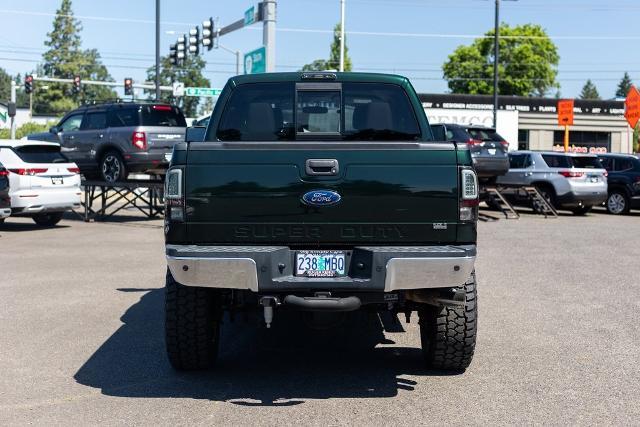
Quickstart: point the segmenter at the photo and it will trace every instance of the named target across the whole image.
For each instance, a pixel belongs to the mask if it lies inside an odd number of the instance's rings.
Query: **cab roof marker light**
[[[307,72],[302,74],[301,79],[306,80],[335,80],[338,76],[334,73],[320,72]]]

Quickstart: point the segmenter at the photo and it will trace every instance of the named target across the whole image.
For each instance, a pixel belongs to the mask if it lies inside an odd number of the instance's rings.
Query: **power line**
[[[474,39],[479,38],[494,38],[484,34],[459,34],[437,33],[416,33],[394,32],[360,31],[346,31],[346,35],[351,36],[372,36],[395,37],[430,38]],[[585,35],[533,36],[515,35],[513,36],[500,36],[501,39],[544,39],[548,38],[558,40],[605,40],[609,41],[622,40],[640,40],[640,36],[627,35],[613,36]],[[110,18],[97,16],[77,15],[59,15],[81,19],[115,22],[137,23],[146,24],[155,24],[155,21],[147,20],[124,18]],[[278,27],[276,31],[281,32],[333,34],[333,30],[317,29],[293,28]],[[14,10],[0,9],[0,13],[56,17],[56,13],[37,12]],[[192,26],[194,23],[175,22],[163,21],[162,24],[169,25]],[[262,31],[259,27],[247,27],[248,30]]]
[[[382,67],[362,66],[365,64],[382,65],[388,63],[383,61],[376,62],[359,62],[359,69],[376,70],[389,70],[429,72],[442,72],[441,64],[431,62],[422,64],[436,66],[436,68],[421,68],[409,67],[387,66]],[[633,73],[640,72],[629,67],[622,69],[608,69],[602,70],[586,69],[564,69],[560,68],[556,71],[560,73],[579,73],[583,72],[596,73],[607,73],[628,72]],[[11,53],[29,55],[35,55],[47,51],[43,49],[23,47],[13,49],[0,45],[0,52],[5,53]],[[106,55],[99,58],[104,59],[119,60],[141,62],[150,62],[150,59]],[[547,64],[548,63],[543,61],[533,62],[517,62],[507,61],[500,64],[505,65],[528,66],[534,67]],[[235,64],[230,62],[206,61],[207,65],[215,65],[232,66]],[[602,64],[601,60],[592,62],[581,62],[571,63],[571,65],[575,65],[584,64],[591,65]],[[608,65],[639,65],[640,62],[631,62],[627,63],[621,62],[619,63],[608,63]],[[300,68],[300,64],[279,64],[285,68]],[[404,64],[421,64],[420,62],[404,62]],[[388,64],[394,64],[403,63],[393,61]]]
[[[43,12],[37,12],[22,10],[16,10],[0,9],[0,13],[5,14],[13,14],[37,16],[55,17],[58,16],[68,17],[78,19],[94,20],[98,21],[117,22],[130,23],[147,24],[151,24],[155,25],[155,20],[149,20],[125,18],[113,18],[97,16],[62,14]],[[176,22],[166,21],[161,21],[161,24],[167,25],[184,26],[191,27],[193,23]]]

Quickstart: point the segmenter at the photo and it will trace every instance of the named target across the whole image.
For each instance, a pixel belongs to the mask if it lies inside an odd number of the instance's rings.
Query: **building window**
[[[530,131],[528,130],[518,130],[518,150],[529,150],[529,135]]]
[[[569,143],[570,147],[574,147],[585,148],[586,150],[595,149],[603,149],[607,152],[611,152],[611,132],[579,131],[569,131]],[[554,146],[563,146],[564,142],[564,131],[554,131]]]

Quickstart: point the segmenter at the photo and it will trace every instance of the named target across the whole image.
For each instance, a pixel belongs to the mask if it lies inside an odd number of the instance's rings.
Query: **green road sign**
[[[244,25],[247,26],[253,24],[255,21],[255,10],[254,6],[252,6],[244,12]]]
[[[266,55],[265,46],[259,48],[245,54],[244,57],[244,73],[249,74],[264,73],[266,70]]]
[[[210,88],[188,87],[184,87],[184,95],[187,96],[213,97],[221,95],[222,89]]]

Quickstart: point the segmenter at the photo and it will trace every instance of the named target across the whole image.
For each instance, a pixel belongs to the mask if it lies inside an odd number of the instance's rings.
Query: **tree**
[[[209,87],[211,83],[208,79],[203,76],[203,71],[206,64],[204,60],[200,57],[187,56],[183,66],[179,67],[172,65],[169,56],[161,57],[161,64],[160,81],[161,85],[166,85],[170,86],[175,82],[180,82],[184,83],[185,87]],[[198,106],[200,99],[197,97],[185,97],[175,98],[170,92],[163,92],[161,95],[161,100],[179,106],[187,117],[196,117],[198,110]],[[155,66],[147,68],[147,81],[155,81]],[[144,91],[152,97],[155,92],[153,89]]]
[[[499,93],[503,95],[542,96],[560,87],[556,81],[559,56],[555,45],[540,25],[528,24],[512,27],[503,23],[500,27],[498,72],[499,72]],[[494,33],[493,29],[467,46],[460,46],[451,54],[443,65],[443,74],[452,93],[482,94],[493,94]]]
[[[330,48],[330,56],[327,62],[330,67],[334,69],[339,69],[340,59],[340,45],[341,25],[339,22],[334,28],[334,36],[333,41]],[[348,49],[346,39],[346,35],[345,33],[344,50],[344,71],[352,71],[352,63],[350,58],[348,54]]]
[[[583,87],[580,96],[581,99],[584,99],[597,100],[601,99],[597,89],[596,87],[590,79],[589,78]]]
[[[327,61],[323,59],[317,59],[312,62],[313,63],[307,64],[306,64],[302,67],[302,71],[321,71],[326,70],[330,68],[328,65]]]
[[[32,122],[26,122],[16,129],[16,138],[20,139],[30,134],[34,133],[45,132],[57,123],[54,122],[50,122],[46,124],[40,124]],[[10,129],[0,129],[0,139],[10,139]]]
[[[49,48],[43,55],[43,62],[38,68],[38,74],[58,78],[72,79],[75,75],[79,75],[83,80],[113,81],[106,68],[101,62],[99,53],[95,50],[82,51],[80,33],[82,27],[79,21],[74,18],[70,0],[62,0],[61,6],[57,11],[53,23],[53,30],[46,35],[50,38],[44,44]],[[52,114],[65,112],[76,107],[79,103],[89,101],[101,101],[116,98],[115,92],[108,87],[83,85],[81,93],[74,93],[72,85],[68,83],[47,83],[47,90],[38,90],[38,83],[34,87],[34,108],[37,112]]]
[[[334,28],[333,40],[330,46],[329,60],[317,59],[311,63],[303,66],[301,71],[321,71],[331,69],[338,70],[340,63],[340,40],[341,26],[339,22]],[[352,71],[352,63],[348,53],[347,43],[345,34],[344,51],[344,71]]]
[[[621,80],[618,85],[615,95],[616,97],[621,98],[625,98],[630,90],[632,85],[632,81],[628,73],[629,72],[625,72]]]
[[[10,93],[11,81],[12,77],[2,68],[0,68],[0,102],[6,102],[10,100]]]

